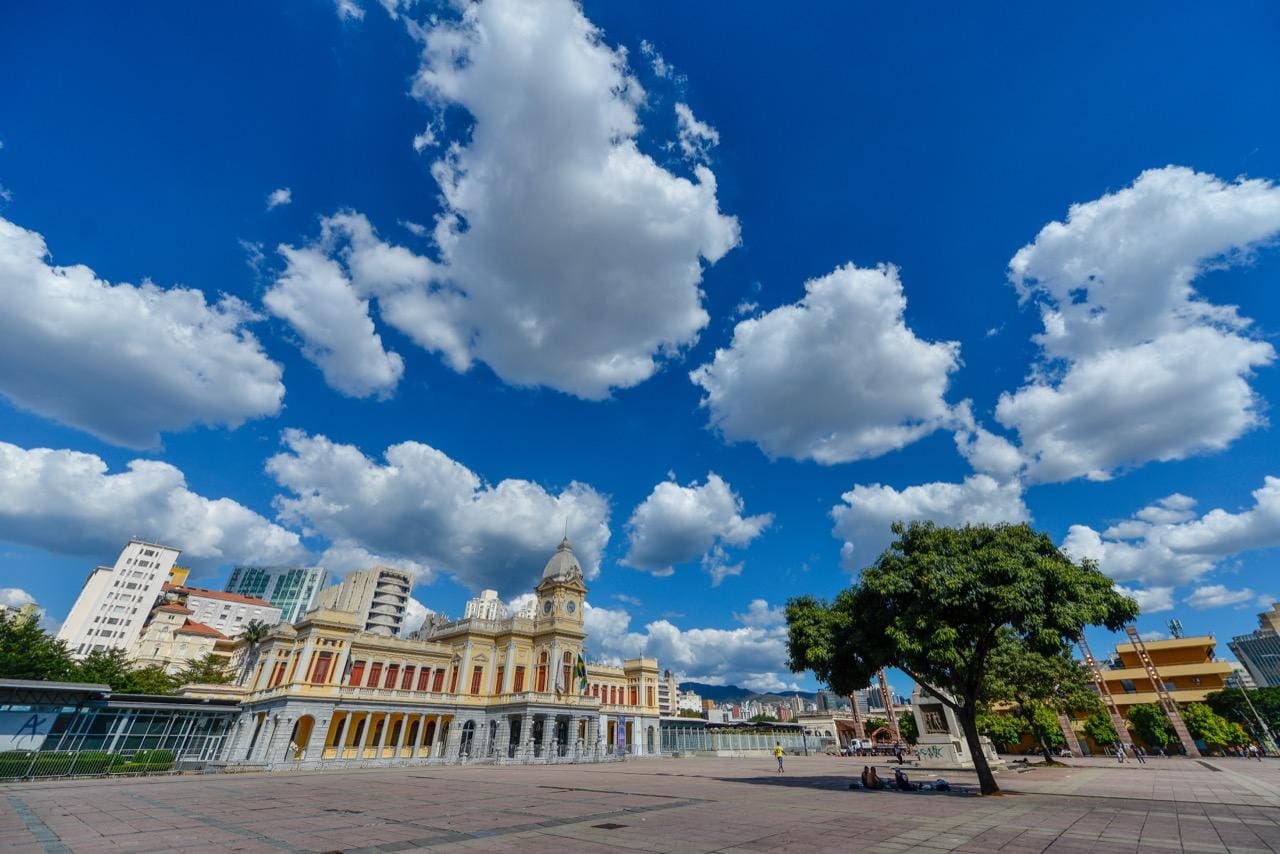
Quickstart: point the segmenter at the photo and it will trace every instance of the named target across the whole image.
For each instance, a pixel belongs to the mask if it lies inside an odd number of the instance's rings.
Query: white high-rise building
[[[128,651],[133,649],[165,583],[185,580],[186,570],[174,567],[181,550],[133,539],[125,546],[113,566],[99,566],[92,571],[56,637],[64,641],[74,658],[81,659],[93,651],[116,648]]]
[[[505,619],[509,616],[506,608],[499,598],[496,590],[490,589],[481,590],[480,595],[468,601],[464,611],[464,618],[471,618],[492,621]]]
[[[401,570],[381,566],[351,573],[341,584],[323,591],[317,601],[317,607],[355,613],[363,631],[398,637],[402,628],[412,587],[412,576]]]

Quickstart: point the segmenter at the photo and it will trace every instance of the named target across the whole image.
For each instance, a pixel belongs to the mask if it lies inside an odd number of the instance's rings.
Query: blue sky
[[[690,677],[770,688],[789,684],[777,607],[795,593],[834,594],[887,540],[887,519],[929,516],[947,522],[1029,518],[1079,557],[1092,557],[1145,602],[1144,631],[1178,616],[1189,632],[1244,633],[1279,587],[1280,469],[1270,417],[1277,379],[1280,139],[1280,12],[1261,2],[1218,12],[1162,4],[920,12],[845,3],[823,11],[756,4],[495,2],[470,7],[320,0],[275,6],[12,9],[0,39],[0,288],[8,304],[0,329],[0,586],[62,618],[88,570],[137,533],[183,548],[201,583],[220,584],[234,561],[314,560],[343,572],[378,560],[414,569],[422,606],[456,615],[473,588],[494,584],[509,600],[530,587],[565,526],[592,574],[594,647],[600,655],[655,654]]]

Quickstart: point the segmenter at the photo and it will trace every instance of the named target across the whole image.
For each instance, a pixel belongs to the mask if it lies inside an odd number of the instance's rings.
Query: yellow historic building
[[[648,754],[660,750],[657,661],[637,657],[618,666],[587,663],[584,678],[576,666],[587,637],[583,623],[586,588],[579,563],[567,538],[547,563],[537,588],[535,611],[497,619],[466,618],[452,622],[431,620],[411,639],[364,632],[355,613],[322,608],[309,612],[294,626],[282,624],[257,646],[241,641],[239,653],[247,674],[241,714],[226,755],[228,762],[261,765],[373,765],[433,761],[558,762],[599,760],[619,753]]]

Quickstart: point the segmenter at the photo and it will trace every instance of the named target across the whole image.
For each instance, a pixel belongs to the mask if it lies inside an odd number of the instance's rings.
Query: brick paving
[[[785,774],[773,772],[771,759],[652,759],[613,764],[545,767],[434,767],[279,774],[222,775],[0,784],[0,852],[29,852],[341,852],[359,854],[425,850],[483,852],[677,852],[966,852],[1280,852],[1280,761],[1155,759],[1145,767],[1102,760],[1072,760],[1072,766],[1000,773],[1005,797],[981,798],[961,794],[874,792],[847,789],[863,760],[789,756]],[[912,770],[914,781],[940,775],[957,784],[974,785],[971,774]]]

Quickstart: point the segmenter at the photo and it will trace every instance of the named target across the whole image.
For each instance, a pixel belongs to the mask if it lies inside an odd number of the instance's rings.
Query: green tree
[[[1107,745],[1114,745],[1119,743],[1119,737],[1109,714],[1103,710],[1098,710],[1088,716],[1084,723],[1084,732],[1096,744],[1100,746]]]
[[[749,721],[753,723],[772,722],[778,722],[778,717],[764,713],[760,713],[750,718]]]
[[[0,678],[51,681],[64,681],[72,677],[74,664],[64,642],[55,638],[40,628],[38,615],[6,611],[0,611]]]
[[[869,717],[864,720],[864,729],[868,738],[874,740],[873,735],[876,731],[882,728],[888,729],[889,723],[887,719],[879,717]]]
[[[903,740],[913,746],[917,743],[919,735],[917,726],[914,715],[910,712],[901,712],[898,718],[899,731]]]
[[[1008,713],[983,711],[978,713],[977,726],[980,734],[987,736],[1003,752],[1007,752],[1009,748],[1019,743],[1025,730],[1025,722],[1019,717]]]
[[[677,717],[691,718],[695,718],[699,719],[703,718],[703,714],[701,712],[689,709],[680,709],[677,713]]]
[[[176,681],[159,666],[135,668],[124,650],[114,648],[92,652],[76,666],[74,676],[80,682],[110,685],[114,692],[138,694],[172,694],[177,686]]]
[[[1202,741],[1208,746],[1225,747],[1239,746],[1248,742],[1248,735],[1238,723],[1231,722],[1216,712],[1206,703],[1191,703],[1180,709],[1183,720],[1192,738]]]
[[[842,695],[868,684],[881,667],[896,666],[955,711],[970,749],[983,795],[1000,791],[983,751],[975,719],[985,696],[989,661],[1005,629],[1024,642],[1032,652],[1050,656],[1092,624],[1117,630],[1137,615],[1137,603],[1115,592],[1114,583],[1090,562],[1077,565],[1060,552],[1049,536],[1024,525],[975,525],[949,529],[926,522],[892,525],[896,539],[869,568],[864,569],[858,582],[830,603],[806,596],[790,600],[787,607],[790,665],[797,672],[808,669]]]
[[[1008,711],[1022,719],[1025,731],[1031,734],[1040,747],[1046,763],[1054,764],[1052,751],[1067,744],[1058,716],[1095,712],[1100,709],[1100,700],[1092,688],[1092,680],[1084,666],[1073,657],[1070,645],[1064,642],[1050,654],[1039,652],[1006,630],[991,656],[986,687],[987,701],[997,701],[1008,706]]]
[[[1178,740],[1171,723],[1163,710],[1157,704],[1137,704],[1129,709],[1128,720],[1138,738],[1150,747],[1157,747],[1164,749]]]
[[[234,681],[234,675],[231,671],[230,663],[225,657],[210,652],[199,658],[189,662],[175,677],[179,685],[196,684],[227,684]]]
[[[247,644],[244,666],[239,679],[240,684],[245,684],[254,671],[260,652],[261,644],[270,634],[273,628],[260,620],[251,620],[244,627],[237,639]]]
[[[1243,689],[1227,689],[1209,694],[1205,702],[1217,713],[1230,721],[1241,723],[1261,743],[1264,739],[1258,720],[1259,716],[1273,734],[1280,733],[1280,687],[1268,687],[1248,690],[1247,696],[1253,707],[1252,711],[1245,699],[1246,693]],[[1253,709],[1258,713],[1256,718]]]

